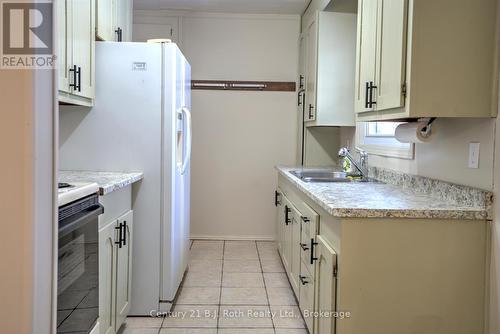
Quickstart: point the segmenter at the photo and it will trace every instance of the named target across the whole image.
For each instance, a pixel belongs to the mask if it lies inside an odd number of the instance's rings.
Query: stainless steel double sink
[[[299,179],[305,182],[309,183],[332,182],[374,182],[372,179],[359,177],[360,176],[350,176],[347,172],[330,171],[308,170],[304,170],[293,170],[289,172]]]

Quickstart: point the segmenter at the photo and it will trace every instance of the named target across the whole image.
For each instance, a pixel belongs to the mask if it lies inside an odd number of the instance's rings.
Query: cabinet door
[[[375,89],[376,95],[376,108],[378,111],[395,108],[403,107],[405,102],[405,97],[403,94],[403,85],[405,84],[407,23],[408,0],[379,0],[378,17],[377,55],[376,66],[377,69],[376,74],[377,89]]]
[[[282,191],[278,188],[278,189],[275,193],[275,204],[277,212],[276,213],[276,223],[277,245],[279,253],[283,256],[283,250],[284,222],[284,208]]]
[[[119,0],[116,4],[116,29],[121,29],[122,39],[123,42],[130,42],[132,39],[132,0]]]
[[[314,312],[314,297],[315,279],[313,275],[309,271],[303,261],[301,266],[300,281],[300,289],[299,302],[299,306],[302,312]],[[310,334],[313,333],[314,318],[310,316],[308,317],[304,317],[305,322]]]
[[[300,242],[301,234],[301,213],[292,205],[292,214],[290,230],[291,237],[290,258],[290,264],[289,279],[296,296],[299,296],[300,282],[299,278],[300,276],[301,252]]]
[[[72,88],[71,94],[91,99],[95,97],[94,88],[94,66],[95,42],[94,38],[95,24],[94,12],[95,13],[94,1],[82,0],[72,0],[72,27],[73,31],[72,38],[72,67],[76,66],[79,73],[77,76],[78,89]]]
[[[319,215],[311,208],[305,203],[303,203],[302,216],[301,239],[301,256],[303,265],[307,266],[308,271],[314,273],[315,263],[311,260],[315,256],[310,252],[314,252],[313,243],[317,241],[315,239],[318,232],[319,220]]]
[[[71,26],[69,23],[71,19],[71,1],[67,0],[58,0],[56,3],[56,22],[58,34],[58,49],[57,54],[58,76],[58,86],[59,91],[69,93],[70,91],[69,87],[70,81],[70,74],[69,70],[71,65],[71,48],[69,36],[71,36],[72,32]]]
[[[356,111],[360,113],[374,110],[375,105],[371,106],[368,102],[370,101],[370,91],[369,87],[371,83],[375,86],[375,72],[377,45],[377,31],[378,9],[379,0],[359,0],[358,5],[358,21],[357,44],[356,84]],[[372,91],[373,95],[376,92]]]
[[[115,17],[116,13],[115,6],[116,5],[115,1],[122,1],[120,0],[96,0],[97,19],[96,26],[96,37],[101,40],[108,41],[115,41]]]
[[[115,328],[118,330],[125,321],[130,309],[132,268],[133,224],[133,212],[131,211],[118,219],[118,225],[123,224],[124,241],[121,248],[117,247],[116,274],[116,323]]]
[[[298,140],[297,141],[297,163],[302,166],[304,162],[303,146],[304,140],[304,134],[305,106],[307,102],[306,97],[305,87],[306,83],[305,81],[306,79],[305,75],[306,71],[306,40],[303,34],[299,39],[299,79],[298,77],[299,85],[299,89],[297,99]]]
[[[317,14],[314,19],[307,27],[306,34],[306,43],[307,47],[306,56],[306,100],[308,101],[305,110],[305,121],[313,121],[316,119],[317,83],[317,66],[318,32],[318,25]]]
[[[337,259],[336,252],[331,248],[326,240],[321,235],[317,237],[316,256],[317,256],[316,293],[316,311],[321,312],[335,312],[336,296],[336,279]],[[315,329],[315,334],[335,333],[335,317],[318,317]]]
[[[110,334],[115,333],[114,327],[115,321],[114,315],[115,279],[115,253],[116,249],[115,245],[116,221],[113,221],[100,230],[99,231],[99,312],[100,334]]]
[[[290,271],[291,261],[291,253],[292,255],[291,246],[291,240],[292,236],[291,231],[291,221],[292,221],[291,217],[292,215],[291,204],[285,196],[283,196],[283,242],[282,249],[283,247],[282,258],[286,273]]]

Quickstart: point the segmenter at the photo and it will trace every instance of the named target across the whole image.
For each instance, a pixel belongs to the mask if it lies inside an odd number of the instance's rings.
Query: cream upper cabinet
[[[70,78],[70,74],[69,70],[72,58],[72,50],[68,36],[71,36],[71,32],[72,26],[68,24],[71,19],[71,0],[58,0],[56,3],[56,21],[58,33],[57,67],[58,69],[58,88],[59,92],[70,92],[69,82]]]
[[[94,38],[95,17],[94,14],[94,5],[93,1],[85,0],[71,0],[74,14],[72,20],[73,66],[76,67],[77,75],[77,89],[73,89],[73,94],[84,98],[93,99],[95,95],[94,78],[95,73],[94,64],[95,47]]]
[[[95,20],[94,16],[95,12],[94,2],[86,0],[61,0],[56,2],[57,9],[56,14],[59,47],[57,57],[58,57],[59,101],[64,103],[87,106],[92,106],[94,101],[95,91],[95,71],[94,67],[95,43],[94,38]]]
[[[356,108],[358,112],[373,111],[372,105],[368,102],[370,101],[369,93],[370,85],[374,85],[375,79],[375,64],[376,52],[377,30],[377,19],[378,15],[377,6],[377,0],[359,0],[358,5],[357,61],[356,74]]]
[[[117,2],[116,11],[116,30],[118,30],[121,36],[121,41],[128,42],[132,41],[132,29],[133,25],[132,18],[132,13],[133,5],[132,0],[121,0]]]
[[[96,0],[97,13],[96,32],[96,38],[105,41],[120,41],[127,42],[132,40],[132,11],[133,5],[132,0]]]
[[[116,15],[116,0],[96,0],[96,8],[97,12],[96,19],[96,37],[101,40],[108,41],[115,41],[116,37],[115,27]]]
[[[497,83],[494,75],[496,66],[495,47],[496,0],[471,1],[465,0],[422,1],[408,0],[359,0],[358,11],[357,55],[356,68],[356,112],[358,121],[391,120],[410,118],[435,117],[495,117],[497,112]]]
[[[363,112],[404,107],[404,86],[405,82],[407,7],[408,0],[360,0],[359,4],[358,33],[357,43],[358,47],[357,57],[358,61],[356,96],[357,112]]]
[[[304,34],[306,41],[306,62],[306,90],[304,120],[307,126],[354,126],[354,86],[356,46],[356,14],[318,11],[313,15],[306,16],[310,19],[305,26]]]
[[[383,0],[379,3],[377,16],[380,22],[377,39],[376,65],[375,86],[372,94],[377,110],[383,110],[404,107],[405,82],[406,78],[405,70],[406,64],[406,36],[408,1],[394,0]]]
[[[304,36],[305,35],[301,35],[298,42],[299,46],[299,66],[298,71],[299,75],[298,79],[299,85],[297,95],[297,138],[298,136],[297,145],[297,159],[296,161],[298,165],[303,165],[303,152],[302,148],[304,137],[304,128],[305,106],[307,102],[305,99],[305,80],[306,66],[305,62],[306,58],[306,40]]]
[[[306,59],[306,97],[307,101],[305,115],[305,121],[313,121],[316,119],[317,83],[317,16],[309,24],[305,33],[306,37],[306,46],[307,44]]]

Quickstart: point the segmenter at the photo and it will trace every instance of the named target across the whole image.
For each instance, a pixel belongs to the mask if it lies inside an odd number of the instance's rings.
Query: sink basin
[[[368,182],[371,180],[364,178],[355,178],[349,177],[348,173],[344,172],[326,171],[302,170],[292,170],[290,173],[301,180],[308,183],[331,182]]]

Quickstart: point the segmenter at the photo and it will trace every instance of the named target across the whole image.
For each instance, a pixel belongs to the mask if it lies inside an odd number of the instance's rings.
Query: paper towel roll
[[[409,123],[405,123],[398,126],[395,131],[395,137],[399,142],[406,143],[426,143],[429,141],[430,131],[426,135],[422,130],[427,126],[427,122],[413,122]]]

